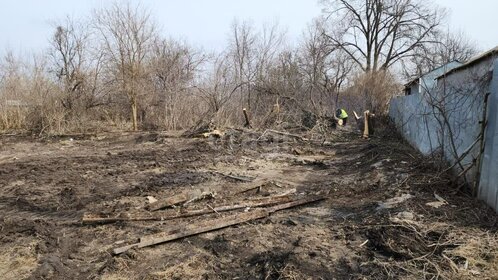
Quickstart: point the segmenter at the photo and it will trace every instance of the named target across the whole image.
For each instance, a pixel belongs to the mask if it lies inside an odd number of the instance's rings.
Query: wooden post
[[[243,108],[243,112],[245,120],[245,124],[244,127],[251,128],[250,120],[249,119],[246,108]]]
[[[368,110],[364,112],[364,127],[363,138],[368,139],[369,137],[369,112]]]

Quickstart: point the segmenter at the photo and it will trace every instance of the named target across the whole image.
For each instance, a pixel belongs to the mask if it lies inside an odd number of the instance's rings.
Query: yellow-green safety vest
[[[340,119],[344,119],[349,117],[348,116],[347,112],[343,109],[341,109],[341,113],[339,117]]]

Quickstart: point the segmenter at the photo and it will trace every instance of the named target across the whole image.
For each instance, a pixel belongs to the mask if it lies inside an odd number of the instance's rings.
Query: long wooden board
[[[233,205],[218,206],[218,207],[187,211],[187,212],[170,214],[156,213],[147,215],[118,217],[101,217],[90,214],[85,214],[82,219],[83,224],[100,224],[124,221],[158,221],[178,219],[215,213],[225,212],[249,208],[255,208],[271,206],[277,204],[286,203],[291,201],[291,197],[287,195],[282,196],[278,196],[249,201],[244,203]]]
[[[223,228],[257,219],[263,218],[268,216],[268,212],[262,208],[254,211],[244,213],[231,215],[226,217],[210,220],[209,223],[195,224],[189,225],[182,229],[171,233],[171,232],[158,237],[157,235],[141,238],[140,242],[126,246],[117,248],[113,250],[113,254],[120,254],[132,248],[136,247],[141,248],[174,240],[185,237],[207,232],[214,230]]]
[[[294,207],[310,203],[319,201],[327,199],[326,198],[326,196],[320,195],[316,195],[305,198],[298,200],[293,201],[286,203],[281,204],[268,208],[268,212],[271,213]]]
[[[137,243],[113,249],[113,254],[120,254],[132,248],[142,248],[190,236],[215,230],[266,217],[271,213],[285,209],[325,199],[325,196],[315,196],[298,200],[278,205],[268,209],[259,209],[248,212],[234,214],[224,217],[188,225],[176,230],[164,233],[142,237],[138,243]]]

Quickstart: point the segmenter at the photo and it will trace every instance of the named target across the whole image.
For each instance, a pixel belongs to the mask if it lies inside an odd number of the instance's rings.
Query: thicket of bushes
[[[73,132],[138,129],[151,130],[173,130],[190,128],[200,120],[212,120],[220,126],[244,124],[242,108],[246,108],[251,115],[253,126],[261,127],[302,125],[303,115],[311,115],[315,117],[332,116],[336,108],[360,111],[368,109],[379,114],[386,112],[390,97],[400,91],[399,79],[386,68],[366,70],[325,32],[328,28],[324,20],[315,20],[304,33],[297,46],[291,48],[278,25],[268,25],[258,29],[248,22],[234,21],[225,51],[215,54],[196,49],[183,42],[163,38],[150,14],[139,7],[120,3],[95,11],[87,21],[68,18],[55,26],[49,49],[28,59],[19,57],[10,52],[0,59],[0,131],[24,130],[37,134],[59,134]]]

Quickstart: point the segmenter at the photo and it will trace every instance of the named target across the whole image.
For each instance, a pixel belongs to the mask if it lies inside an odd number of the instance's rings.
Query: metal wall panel
[[[481,176],[479,190],[479,198],[491,206],[498,212],[498,59],[494,61],[492,78],[488,103],[488,123],[485,136],[485,148],[481,168]]]

